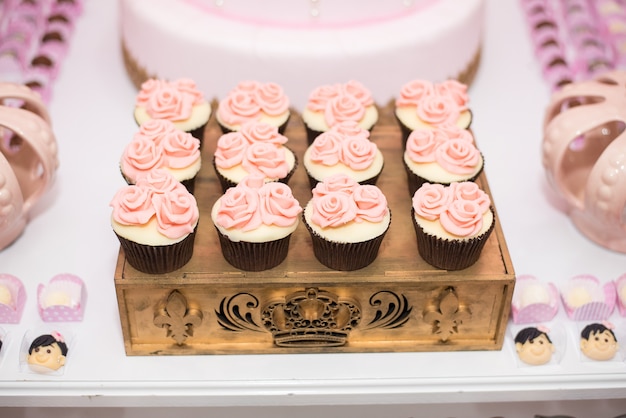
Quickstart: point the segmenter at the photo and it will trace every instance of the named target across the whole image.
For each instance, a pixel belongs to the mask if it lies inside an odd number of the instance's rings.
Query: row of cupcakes
[[[255,177],[261,174],[265,175],[264,183],[269,180],[286,182],[297,166],[297,157],[284,145],[288,140],[280,133],[289,116],[282,116],[280,126],[270,126],[266,123],[251,124],[242,120],[240,125],[231,124],[227,127],[221,124],[224,134],[219,140],[214,160],[214,164],[221,181],[224,192],[228,193],[229,188],[244,182],[243,188],[251,189],[249,182],[256,185],[252,188],[261,189],[265,187],[256,180],[249,180],[247,176],[251,174]],[[379,200],[374,206],[383,206],[389,211],[383,193],[373,185],[382,169],[382,155],[375,145],[369,139],[369,130],[353,121],[343,121],[323,132],[315,129],[315,137],[309,139],[310,146],[305,155],[305,164],[315,199],[316,195],[315,189],[317,184],[326,175],[336,174],[340,178],[347,178],[355,184],[347,189],[358,188],[361,192],[361,186],[365,185],[372,186],[367,192],[369,198],[376,195]],[[454,184],[447,186],[441,195],[446,197],[440,203],[441,212],[445,218],[454,218],[456,223],[464,223],[460,230],[467,230],[467,224],[474,225],[469,229],[476,229],[484,239],[477,240],[454,237],[440,237],[431,242],[439,246],[442,240],[449,248],[449,241],[458,244],[458,241],[470,241],[470,247],[480,247],[478,251],[467,249],[467,242],[461,247],[460,254],[457,244],[452,251],[446,248],[433,250],[437,254],[442,253],[446,254],[451,253],[454,259],[460,258],[467,259],[466,254],[480,253],[481,245],[475,245],[475,240],[483,243],[493,227],[493,211],[489,210],[490,204],[488,196],[480,190],[475,190],[475,183],[458,186]],[[154,130],[159,131],[166,125],[160,118],[167,118],[166,104],[187,103],[179,107],[186,108],[188,114],[198,113],[201,108],[207,119],[210,115],[210,107],[195,89],[193,82],[186,80],[171,83],[152,79],[138,95],[135,117],[140,126],[140,133],[148,126],[154,125]],[[281,92],[274,84],[263,84],[254,82],[241,83],[231,98],[225,99],[233,109],[234,103],[252,102],[257,101],[259,96],[268,97]],[[352,82],[342,85],[326,86],[315,91],[320,103],[324,97],[329,101],[342,96],[337,92],[346,91],[354,92],[353,97],[366,98],[368,93],[359,83]],[[278,164],[271,162],[268,167],[275,171],[273,175],[267,176],[268,171],[258,170],[258,161],[247,161],[248,165],[255,168],[250,172],[245,170],[247,149],[256,148],[251,154],[259,155],[263,165],[268,160],[264,158],[269,153],[275,154],[281,149],[281,154],[289,156],[287,162],[283,161]],[[447,99],[439,101],[449,103],[460,101],[463,91],[459,83],[441,83],[441,87],[433,88],[432,91],[437,94],[446,94]],[[162,158],[158,151],[160,145],[156,143],[152,144],[144,139],[142,144],[131,148],[137,150],[151,147],[144,169],[157,160],[164,161],[168,159],[167,154]],[[203,138],[198,133],[206,120],[199,125],[179,124],[174,127],[178,130],[183,129],[189,132],[195,132],[197,142],[187,141],[196,154]],[[160,177],[157,181],[159,187],[151,186],[144,176],[144,181],[138,182],[137,187],[145,189],[141,193],[150,196],[148,200],[152,202],[152,195],[160,196],[163,192],[161,188],[163,181]],[[412,198],[417,205],[429,205],[435,189],[425,189],[425,192]],[[146,123],[140,116],[149,114],[150,103],[162,103],[160,115],[153,114]],[[354,174],[363,171],[364,161],[369,161],[366,165],[370,168],[374,166],[373,173],[355,181]],[[281,186],[270,186],[282,197],[291,196],[291,191]],[[462,266],[443,266],[428,257],[423,257],[430,263],[437,267],[452,269],[465,268]],[[335,166],[348,167],[348,172],[334,172],[328,168]],[[121,164],[122,172],[129,183],[134,183],[124,171],[124,157]],[[345,197],[333,196],[333,205],[344,201]],[[121,208],[117,195],[112,204],[116,209]],[[145,213],[158,218],[158,211],[153,209]],[[415,222],[416,232],[424,234],[423,228],[418,228],[419,222]],[[319,175],[312,169],[316,164],[321,166]],[[351,152],[352,161],[347,162],[343,157]],[[274,109],[285,108],[285,102],[279,106],[266,106]],[[179,145],[185,141],[167,141],[171,148],[172,143]],[[195,227],[189,224],[186,229],[189,235]],[[254,135],[260,136],[261,140],[249,140]],[[465,266],[472,264],[476,257],[470,254],[469,259],[474,260]],[[479,216],[469,211],[482,210]],[[343,269],[355,269],[335,266],[330,268]],[[423,213],[422,209],[414,210],[416,214]],[[359,235],[352,232],[343,235],[345,241],[345,235]],[[355,205],[348,205],[352,212]],[[232,172],[237,172],[238,176],[231,176]],[[470,217],[473,219],[460,219],[459,217]],[[438,126],[433,121],[431,128]],[[455,128],[457,132],[464,132],[459,128]],[[438,220],[442,214],[436,214]],[[470,142],[466,137],[463,142]],[[358,218],[351,214],[353,220]],[[484,222],[486,229],[481,228]],[[175,99],[175,91],[179,92]],[[371,109],[376,107],[370,103]],[[331,164],[323,164],[330,160]],[[339,183],[347,183],[345,179]],[[148,94],[151,89],[154,94]],[[218,122],[220,117],[218,107]],[[178,132],[178,138],[183,136]],[[335,102],[342,102],[341,98]],[[278,169],[283,170],[279,174]],[[171,126],[166,127],[171,130]],[[384,231],[388,228],[388,223]]]

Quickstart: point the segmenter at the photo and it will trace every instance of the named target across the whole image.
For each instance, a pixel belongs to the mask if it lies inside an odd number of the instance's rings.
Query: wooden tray
[[[387,196],[392,213],[392,222],[375,262],[364,269],[350,272],[334,271],[320,264],[314,257],[309,235],[302,223],[292,235],[288,258],[276,268],[261,272],[246,272],[234,268],[223,259],[215,229],[210,218],[210,209],[222,192],[210,161],[221,131],[212,117],[206,129],[203,151],[203,167],[196,181],[195,195],[200,206],[200,218],[192,260],[181,269],[165,275],[152,275],[139,272],[126,263],[121,249],[115,273],[115,284],[126,353],[130,355],[185,354],[420,351],[493,350],[502,348],[515,280],[513,268],[496,211],[496,225],[477,263],[463,271],[449,272],[432,267],[420,258],[410,217],[411,202],[402,161],[401,136],[390,105],[380,110],[380,119],[370,135],[385,156],[385,166],[377,184]],[[300,160],[306,148],[305,130],[299,115],[293,114],[285,132],[290,145]],[[300,166],[289,183],[303,207],[312,195],[304,168]],[[485,173],[477,180],[483,189],[490,193]]]

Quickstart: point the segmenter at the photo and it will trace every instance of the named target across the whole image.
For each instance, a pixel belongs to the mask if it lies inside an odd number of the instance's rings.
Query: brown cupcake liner
[[[219,181],[222,188],[224,194],[229,187],[234,187],[239,184],[223,176],[219,171],[216,165],[215,156],[213,156],[212,162],[214,169]],[[295,172],[299,164],[299,161],[297,156],[290,148],[286,147],[288,149],[293,153],[295,158],[294,161],[294,165],[289,173],[283,178],[276,180],[279,182],[286,184],[288,184],[288,182]]]
[[[279,125],[278,128],[278,132],[283,136],[291,116],[291,112],[290,114],[283,124]],[[222,134],[227,134],[235,131],[223,125],[216,119],[221,130]]]
[[[232,241],[216,227],[223,256],[227,262],[236,268],[247,271],[261,271],[270,269],[279,265],[286,259],[288,252],[291,233],[283,238],[277,240],[266,242],[260,242]]]
[[[198,139],[200,143],[200,150],[202,149],[204,140],[204,136],[206,126],[208,123],[208,121],[206,122],[200,126],[191,130],[187,131],[189,133],[194,137]]]
[[[421,257],[429,264],[437,268],[450,271],[465,269],[476,263],[488,238],[495,227],[496,218],[493,208],[489,208],[494,216],[490,228],[481,235],[467,240],[455,240],[445,239],[426,233],[422,227],[416,222],[414,209],[411,209],[411,217],[416,234],[418,251]]]
[[[193,232],[180,242],[171,245],[155,246],[140,244],[120,236],[116,234],[119,240],[127,261],[135,269],[148,274],[162,274],[174,271],[184,266],[192,258],[196,231],[197,226]]]
[[[355,243],[343,243],[328,241],[315,232],[306,221],[303,214],[304,223],[311,236],[314,254],[318,261],[327,267],[334,270],[345,271],[354,271],[365,267],[374,262],[378,255],[381,244],[388,229],[379,236],[366,241]]]
[[[452,182],[438,182],[427,179],[416,174],[412,171],[406,163],[403,158],[403,163],[407,177],[407,183],[408,187],[409,195],[412,198],[415,193],[424,183],[437,184],[441,184],[445,186],[449,186]],[[465,179],[459,180],[459,182],[468,181],[474,182],[482,173],[484,169],[485,160],[481,153],[483,163],[479,171],[473,176]]]

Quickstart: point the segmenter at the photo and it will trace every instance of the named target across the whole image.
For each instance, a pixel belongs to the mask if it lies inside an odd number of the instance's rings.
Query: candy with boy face
[[[28,353],[27,362],[32,369],[39,372],[54,371],[58,370],[65,365],[67,351],[67,346],[59,333],[55,333],[42,335],[35,339],[30,346]]]
[[[582,335],[580,344],[582,353],[586,356],[594,360],[602,361],[611,360],[618,351],[619,347],[614,335],[609,329],[601,330],[591,331],[586,339],[584,335]]]
[[[516,342],[516,350],[521,361],[531,365],[541,365],[549,362],[555,350],[553,345],[546,336],[544,333],[534,338],[526,340],[525,342]]]

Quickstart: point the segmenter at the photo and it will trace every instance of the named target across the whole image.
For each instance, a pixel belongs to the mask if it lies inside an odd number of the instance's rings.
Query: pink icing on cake
[[[254,230],[263,225],[269,226],[288,227],[298,222],[299,215],[302,211],[300,204],[293,196],[291,190],[287,185],[275,182],[265,183],[263,177],[251,175],[235,187],[230,187],[220,199],[220,204],[214,219],[216,224],[226,229],[238,228],[245,232]]]
[[[352,80],[342,84],[324,85],[313,90],[309,98],[307,109],[313,112],[319,112],[323,113],[325,123],[330,127],[342,122],[349,121],[354,121],[358,122],[362,120],[366,113],[366,108],[374,104],[370,91],[362,84],[356,81]]]
[[[294,167],[287,162],[287,152],[291,152],[282,145],[287,142],[287,138],[279,133],[277,127],[260,122],[250,122],[242,127],[241,131],[224,134],[218,140],[215,155],[215,164],[218,169],[226,170],[241,166],[247,174],[261,175],[268,179],[273,180],[285,178]]]
[[[124,175],[131,183],[135,183],[155,169],[162,168],[171,171],[178,180],[185,180],[194,177],[200,167],[200,141],[191,135],[176,128],[173,123],[168,120],[151,119],[143,123],[124,150],[120,162],[120,167]],[[183,169],[189,169],[188,173]]]
[[[473,182],[454,183],[449,186],[426,183],[419,188],[413,197],[412,202],[416,216],[432,221],[439,221],[444,231],[456,237],[470,237],[478,234],[483,227],[483,216],[489,209],[491,202],[489,196]]]
[[[408,160],[417,164],[424,163],[436,163],[449,173],[460,175],[470,175],[476,172],[477,167],[483,162],[479,151],[473,143],[473,135],[467,130],[452,125],[438,127],[419,129],[412,131],[407,140],[405,154]]]
[[[378,187],[370,185],[360,185],[347,176],[341,175],[330,176],[313,189],[312,211],[311,218],[313,222],[323,228],[342,226],[352,222],[360,223],[366,220],[370,222],[382,222],[389,212],[386,198]]]
[[[179,121],[187,119],[191,117],[193,106],[204,103],[203,93],[196,88],[195,82],[189,79],[181,79],[171,82],[155,79],[149,79],[143,83],[136,99],[136,106],[144,107],[149,116],[155,119],[168,119],[174,121]]]
[[[134,226],[142,226],[148,224],[152,219],[156,219],[157,231],[161,234],[171,239],[177,239],[185,236],[193,232],[199,217],[198,207],[195,199],[182,184],[163,180],[163,176],[168,174],[158,174],[160,175],[140,179],[136,185],[125,186],[118,191],[110,202],[110,206],[113,208],[112,219],[121,225]],[[154,185],[153,180],[157,181]]]
[[[259,121],[263,114],[276,117],[288,112],[290,103],[281,86],[273,82],[263,83],[251,80],[241,82],[220,101],[217,112],[218,120],[228,126],[242,125],[248,122]]]
[[[317,137],[311,147],[310,158],[314,163],[330,166],[341,163],[355,170],[361,170],[370,166],[374,160],[378,149],[377,145],[369,140],[369,131],[359,128],[357,124],[353,121],[347,121],[339,124]]]

